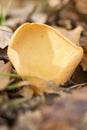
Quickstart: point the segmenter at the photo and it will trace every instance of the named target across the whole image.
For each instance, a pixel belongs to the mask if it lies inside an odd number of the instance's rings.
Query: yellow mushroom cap
[[[41,80],[45,80],[48,81],[52,80],[56,82],[58,84],[62,84],[68,80],[72,75],[77,66],[80,62],[82,58],[83,54],[83,52],[82,48],[77,46],[70,41],[57,31],[53,28],[49,26],[44,24],[31,23],[25,23],[18,28],[13,35],[8,48],[8,56],[10,60],[14,66],[16,70],[19,75],[31,76],[35,76],[37,78],[33,79],[29,78],[27,79],[39,85]]]

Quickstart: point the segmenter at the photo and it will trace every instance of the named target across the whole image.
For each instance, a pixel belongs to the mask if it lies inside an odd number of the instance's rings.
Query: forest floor
[[[87,1],[85,0],[21,0],[13,0],[10,8],[6,16],[6,20],[5,21],[4,26],[9,27],[11,30],[7,29],[4,27],[0,27],[0,72],[2,72],[0,75],[0,130],[56,130],[87,130]],[[65,36],[70,33],[69,38],[71,34],[70,32],[78,26],[82,26],[83,30],[79,39],[80,46],[84,49],[84,55],[82,60],[73,74],[70,80],[63,85],[57,86],[60,88],[56,94],[56,92],[48,94],[49,93],[43,93],[43,96],[39,95],[34,95],[30,98],[30,93],[26,84],[26,80],[25,82],[17,75],[15,70],[11,63],[10,63],[9,59],[7,55],[7,47],[12,36],[14,32],[19,26],[26,22],[32,22],[46,24],[60,30],[62,29],[62,32],[65,33]],[[3,3],[3,11],[5,11],[8,0],[3,0],[2,5]],[[4,41],[1,41],[3,37]],[[0,24],[3,25],[3,23]]]

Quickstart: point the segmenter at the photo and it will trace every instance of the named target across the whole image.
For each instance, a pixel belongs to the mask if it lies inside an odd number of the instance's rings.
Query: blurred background
[[[54,25],[66,28],[67,29],[71,29],[75,28],[78,24],[84,26],[82,27],[87,28],[86,26],[87,18],[87,0],[0,0],[0,25],[6,25],[10,27],[14,30],[19,26],[25,22],[30,22],[45,23],[50,25]],[[5,18],[4,23],[2,19],[2,18],[5,17],[4,20]]]
[[[87,130],[87,0],[0,0],[0,52],[0,56],[1,64],[0,69],[7,72],[8,68],[7,64],[4,64],[9,61],[7,55],[7,46],[12,35],[15,30],[22,24],[26,22],[30,22],[28,23],[34,22],[38,23],[47,24],[53,27],[59,31],[60,29],[67,34],[71,34],[72,30],[78,26],[80,26],[83,28],[83,32],[81,34],[80,41],[80,45],[83,47],[84,51],[83,61],[82,61],[84,64],[83,69],[81,65],[80,64],[74,73],[71,80],[65,84],[66,90],[61,92],[57,95],[56,94],[46,95],[47,102],[48,104],[46,105],[41,103],[43,98],[35,98],[35,97],[30,100],[26,102],[25,99],[21,102],[21,97],[25,98],[27,94],[25,94],[31,91],[27,89],[28,88],[23,85],[20,90],[20,86],[18,89],[13,87],[11,90],[9,89],[0,92],[0,130],[29,130],[62,130]],[[12,86],[16,82],[20,81],[20,79],[12,78],[14,79],[9,80],[7,75],[6,83],[10,82]],[[75,89],[71,92],[68,88],[73,84],[77,85]],[[2,87],[5,81],[5,77],[4,79],[3,76],[0,79],[0,84]],[[58,99],[52,102],[52,99],[58,95]],[[3,29],[3,26],[9,27],[12,30],[8,30],[8,28]],[[7,66],[7,69],[5,70],[4,66]],[[86,71],[83,71],[84,65]],[[67,99],[63,99],[67,96],[68,94]],[[41,108],[37,106],[41,105],[42,105]],[[15,71],[13,67],[13,71],[15,74]],[[17,99],[18,97],[18,102],[14,99]],[[69,36],[73,37],[73,34]],[[76,38],[78,37],[76,34]],[[76,94],[75,96],[75,92],[76,90]],[[70,99],[70,95],[72,96]],[[72,85],[71,90],[73,87]],[[82,121],[82,123],[79,122]],[[82,89],[77,89],[80,88]],[[83,114],[86,113],[85,115]]]

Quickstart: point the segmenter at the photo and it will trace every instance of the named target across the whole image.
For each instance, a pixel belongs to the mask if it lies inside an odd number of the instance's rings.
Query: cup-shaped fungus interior
[[[48,80],[53,80],[57,83],[59,84],[63,83],[68,80],[79,63],[82,57],[83,53],[82,48],[78,47],[69,41],[65,38],[59,33],[57,32],[52,28],[46,25],[38,24],[33,24],[35,23],[30,24],[26,23],[17,29],[12,38],[9,45],[8,50],[8,55],[15,68],[20,75],[36,76],[36,77]]]

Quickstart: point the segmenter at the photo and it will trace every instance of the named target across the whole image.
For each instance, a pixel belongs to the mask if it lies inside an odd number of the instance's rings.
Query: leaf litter
[[[4,90],[10,82],[10,77],[8,75],[8,77],[0,75],[0,91]],[[4,61],[0,61],[0,72],[4,72],[9,73],[11,72],[11,67],[12,69],[10,62],[9,62],[5,64]]]
[[[0,26],[0,48],[3,49],[8,46],[10,38],[11,38],[12,34],[12,30],[10,28],[2,26],[1,28]]]
[[[42,22],[48,23],[65,35],[68,38],[75,41],[78,45],[82,46],[84,50],[84,54],[83,59],[81,63],[73,74],[71,79],[61,86],[57,86],[54,82],[47,83],[48,91],[43,93],[43,94],[45,98],[45,102],[42,102],[42,98],[38,95],[42,95],[40,93],[36,94],[34,94],[31,88],[32,84],[28,81],[22,80],[20,76],[16,73],[14,68],[13,68],[6,55],[7,54],[6,52],[7,48],[5,48],[8,44],[12,34],[12,32],[10,36],[7,35],[9,34],[3,35],[9,38],[6,39],[7,42],[5,47],[2,43],[1,47],[3,47],[0,52],[0,70],[3,74],[0,75],[0,107],[0,129],[22,130],[26,129],[37,130],[51,130],[55,129],[66,130],[86,130],[87,128],[86,124],[87,110],[86,111],[87,105],[86,107],[87,101],[86,103],[87,95],[86,96],[87,88],[87,78],[86,80],[87,74],[86,70],[87,66],[86,61],[87,57],[86,52],[87,48],[86,39],[86,34],[87,32],[86,27],[85,20],[83,16],[84,14],[80,11],[74,13],[75,11],[74,9],[73,12],[71,7],[75,8],[79,9],[77,8],[82,5],[81,4],[79,5],[80,2],[85,3],[81,1],[74,0],[75,3],[76,1],[76,7],[72,5],[72,1],[66,1],[66,5],[58,6],[61,8],[51,10],[51,16],[49,10],[47,14],[46,19],[46,20]],[[21,23],[26,22],[27,22],[26,18],[23,22],[18,22],[11,26],[10,22],[8,22],[8,24],[14,31]],[[76,35],[72,35],[76,29],[72,30],[76,26],[78,30],[78,25],[83,26],[79,28],[79,30]],[[35,21],[33,20],[31,16],[33,16],[33,12],[32,12],[30,17],[28,20]],[[83,24],[80,20],[80,18],[83,19],[84,25],[85,23],[85,29]],[[63,17],[59,15],[63,12],[65,16]],[[71,12],[67,11],[68,8],[68,11],[70,7],[71,8]],[[5,49],[5,53],[1,54],[1,51],[4,51]],[[72,16],[68,14],[72,12]],[[12,78],[11,74],[15,75]],[[62,11],[66,9],[66,12]],[[67,24],[67,18],[69,22]],[[53,16],[54,14],[54,19],[52,18]],[[7,20],[9,21],[11,17]],[[80,37],[80,35],[81,31],[82,33]],[[83,8],[81,9],[84,9],[84,5]],[[36,22],[39,22],[39,18],[38,21]],[[20,13],[21,15],[21,10]],[[15,20],[15,15],[14,18]],[[85,63],[84,61],[85,58]],[[34,90],[34,85],[33,88]]]

